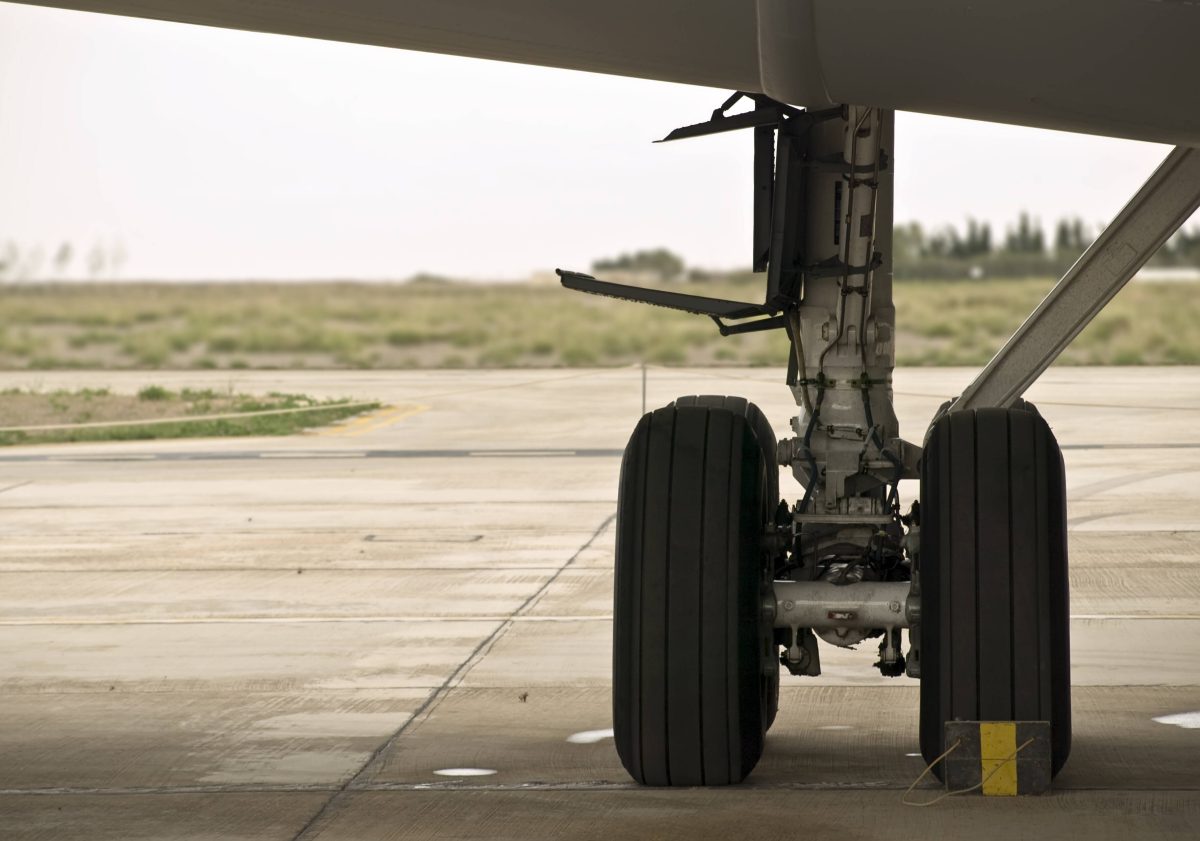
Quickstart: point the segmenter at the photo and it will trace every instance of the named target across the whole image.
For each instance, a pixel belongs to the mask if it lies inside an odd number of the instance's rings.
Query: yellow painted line
[[[391,407],[383,407],[351,419],[344,423],[329,427],[320,431],[319,434],[324,435],[339,435],[343,434],[348,430],[370,423],[373,417],[377,416],[380,412],[388,410]]]
[[[402,406],[388,406],[376,411],[365,414],[345,424],[331,427],[320,431],[318,435],[337,437],[356,437],[385,428],[405,419],[431,409],[429,405],[406,405]]]
[[[366,424],[346,433],[346,437],[355,437],[389,427],[407,418],[428,410],[430,407],[426,405],[414,405],[416,406],[397,407],[391,413],[387,413],[375,418],[375,422]]]
[[[1015,722],[980,722],[980,742],[981,774],[983,794],[997,796],[1015,796],[1018,792],[1018,768],[1015,756],[1017,751]]]

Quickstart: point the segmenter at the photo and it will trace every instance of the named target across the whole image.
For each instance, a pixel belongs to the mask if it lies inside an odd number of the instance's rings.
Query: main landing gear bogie
[[[721,785],[740,782],[756,765],[778,706],[780,649],[786,666],[788,642],[815,647],[817,638],[882,636],[880,671],[889,675],[883,652],[899,648],[900,628],[908,628],[912,641],[908,674],[920,678],[920,746],[930,763],[943,753],[947,721],[1050,721],[1053,774],[1062,768],[1071,747],[1064,472],[1061,452],[1048,425],[1031,405],[941,414],[928,435],[921,469],[921,520],[910,519],[907,549],[915,580],[882,581],[867,568],[848,573],[842,565],[819,581],[774,580],[790,567],[779,538],[776,446],[771,427],[757,407],[738,397],[686,397],[642,417],[625,452],[619,489],[614,640],[614,726],[618,753],[628,772],[641,783],[662,786]]]

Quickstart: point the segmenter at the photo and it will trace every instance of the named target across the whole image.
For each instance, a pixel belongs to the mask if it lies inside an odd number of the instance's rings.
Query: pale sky
[[[595,258],[635,249],[666,246],[692,264],[712,268],[745,267],[750,249],[750,134],[742,133],[665,145],[650,145],[673,127],[705,120],[726,91],[428,54],[28,7],[0,2],[0,240],[52,250],[65,239],[83,249],[120,242],[128,254],[120,276],[157,279],[328,278],[394,279],[422,272],[473,278],[515,278],[559,266],[586,269]],[[936,226],[974,217],[992,222],[998,234],[1024,208],[1048,223],[1067,214],[1093,222],[1111,219],[1166,153],[1165,146],[901,113],[898,117],[896,219]]]

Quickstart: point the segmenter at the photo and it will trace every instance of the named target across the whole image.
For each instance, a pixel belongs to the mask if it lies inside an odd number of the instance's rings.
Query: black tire
[[[777,441],[771,425],[758,406],[741,397],[709,395],[679,397],[673,402],[676,407],[695,406],[724,409],[745,417],[751,426],[768,466],[768,496],[777,500],[779,495],[778,484]]]
[[[777,439],[769,422],[759,407],[742,397],[710,395],[678,397],[673,404],[678,407],[691,406],[724,409],[743,416],[751,426],[762,452],[765,463],[768,467],[768,499],[779,500],[779,473],[777,459]],[[767,731],[772,726],[777,716],[779,703],[779,670],[777,664],[769,678],[768,694]]]
[[[1048,425],[1030,404],[1010,409],[982,409],[945,415],[933,425],[924,450],[921,482],[922,516],[919,564],[922,599],[920,740],[923,757],[930,763],[943,753],[945,721],[1050,721],[1053,775],[1065,765],[1071,746],[1070,674],[1065,475],[1061,451]],[[941,762],[934,771],[941,777]]]
[[[684,400],[643,416],[625,451],[620,480],[617,525],[613,696],[615,743],[624,767],[638,783],[660,786],[722,785],[739,782],[751,771],[761,755],[778,668],[773,632],[762,613],[763,594],[769,589],[772,567],[761,538],[778,501],[770,492],[777,484],[777,466],[767,461],[748,408],[701,405]]]

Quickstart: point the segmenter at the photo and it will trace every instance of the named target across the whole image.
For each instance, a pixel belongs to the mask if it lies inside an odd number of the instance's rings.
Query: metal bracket
[[[747,128],[765,126],[776,126],[786,118],[802,116],[806,114],[803,110],[792,107],[761,94],[753,94],[739,91],[734,93],[719,107],[713,111],[710,119],[704,122],[675,129],[656,143],[668,142]],[[755,106],[753,110],[727,117],[726,112],[742,98],[754,100]]]
[[[778,309],[762,304],[748,303],[635,286],[600,280],[590,275],[566,270],[557,269],[563,287],[574,290],[624,300],[649,304],[713,318],[722,329],[723,335],[727,329],[737,333],[748,331],[723,326],[719,318],[738,320],[761,316],[769,316],[777,313]],[[782,323],[770,325],[782,327]],[[768,329],[766,326],[752,329]]]
[[[1165,241],[1200,207],[1200,149],[1176,147],[1111,223],[1090,246],[948,411],[954,412],[986,407],[1007,407],[1012,405],[1123,287]]]
[[[849,267],[839,264],[807,267],[803,258],[804,203],[809,131],[820,122],[844,116],[842,107],[809,112],[761,95],[735,91],[705,122],[673,130],[659,143],[747,128],[754,129],[754,216],[752,269],[756,272],[768,272],[764,304],[738,302],[601,281],[587,274],[562,270],[557,271],[565,288],[636,302],[646,303],[711,317],[723,336],[777,329],[787,329],[792,340],[797,341],[783,313],[794,308],[801,297],[801,287],[806,273],[866,274],[873,266]],[[729,116],[726,112],[744,97],[754,102],[753,110]],[[746,324],[728,325],[723,320],[741,320],[764,316]]]
[[[716,324],[721,335],[726,336],[737,335],[774,329],[787,329],[788,325],[786,315],[778,315],[739,324],[724,324],[717,315],[711,317]]]
[[[775,126],[783,123],[792,118],[800,118],[803,125],[807,127],[816,122],[842,116],[841,107],[810,111],[790,106],[763,94],[735,91],[712,114],[708,121],[674,129],[657,143],[674,141],[752,127]],[[731,116],[727,115],[728,110],[743,98],[751,100],[756,104],[753,110]]]

